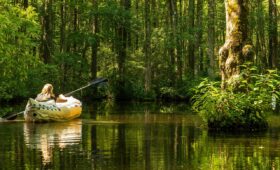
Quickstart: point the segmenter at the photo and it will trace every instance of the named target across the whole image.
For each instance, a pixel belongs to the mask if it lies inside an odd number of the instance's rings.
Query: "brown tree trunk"
[[[92,22],[92,31],[95,36],[96,40],[94,44],[93,42],[91,49],[92,47],[91,62],[91,75],[92,79],[95,79],[97,76],[97,53],[99,45],[99,40],[97,36],[98,33],[99,35],[99,24],[98,15],[96,14],[94,17],[93,21]],[[93,2],[92,0],[93,6],[96,12],[97,14],[98,9],[98,0],[93,0]]]
[[[175,77],[175,50],[176,44],[175,46],[176,27],[175,18],[176,12],[175,8],[176,4],[176,0],[168,0],[168,4],[169,18],[169,31],[170,33],[168,39],[169,37],[169,45],[170,43],[168,50],[170,59],[168,60],[170,61],[169,68],[169,79],[171,80],[170,82],[170,86],[174,86],[176,80]]]
[[[145,0],[145,44],[144,48],[145,54],[145,89],[146,92],[149,92],[151,88],[151,59],[150,61],[151,55],[150,41],[151,35],[151,28],[150,11],[150,0]]]
[[[127,28],[127,25],[124,25],[124,23],[117,23],[116,30],[116,38],[117,36],[115,43],[116,43],[117,57],[118,74],[117,83],[118,92],[117,93],[117,98],[123,98],[125,94],[125,75],[126,69],[125,64],[127,56],[128,37],[129,31]],[[121,7],[123,7],[125,11],[129,12],[131,5],[131,4],[130,0],[121,0],[120,3]]]
[[[222,79],[222,83],[221,87],[224,89],[230,85],[234,84],[234,80],[239,77],[240,71],[239,66],[245,62],[246,60],[250,60],[252,57],[252,46],[247,43],[247,0],[225,0],[226,14],[226,37],[225,44],[220,48],[219,53],[219,63]]]
[[[66,17],[65,12],[65,0],[60,0],[60,19],[61,19],[60,23],[61,21],[60,26],[60,50],[61,54],[63,52],[65,52],[66,45],[65,44],[65,28],[66,24],[65,15]]]
[[[78,29],[79,24],[78,7],[76,3],[79,3],[74,1],[75,3],[73,14],[74,15],[73,18],[73,32],[76,33],[78,32],[79,28]],[[76,39],[73,43],[73,52],[76,53],[77,51],[77,44]]]
[[[277,22],[277,7],[276,0],[269,0],[269,67],[272,68],[276,68],[278,65],[278,47],[278,39]]]
[[[194,40],[195,38],[193,37],[194,29],[194,20],[195,22],[194,16],[195,8],[195,4],[194,0],[189,0],[188,13],[189,16],[188,21],[188,27],[189,37],[191,37],[188,41],[188,61],[189,67],[188,71],[190,76],[194,76],[195,70],[195,53],[194,55],[195,49],[194,51],[195,45]]]
[[[257,63],[260,67],[260,69],[264,69],[267,68],[268,64],[267,57],[266,37],[265,30],[264,24],[265,26],[265,16],[263,4],[263,0],[257,0],[257,7],[256,12],[258,15],[256,21],[256,25],[257,29],[256,34],[256,49]]]
[[[136,15],[136,20],[139,20],[139,1],[135,1],[135,5]],[[139,47],[139,34],[135,34],[135,40],[134,45],[135,43],[135,49],[136,51]]]
[[[177,52],[177,83],[178,85],[182,83],[183,77],[183,48],[184,50],[183,43],[184,45],[183,40],[180,36],[176,36]],[[177,33],[178,35],[182,35],[183,30],[182,28],[184,27],[180,26],[183,22],[183,4],[182,0],[179,0],[179,11],[177,8],[178,14],[177,16],[176,14],[176,23]]]
[[[23,3],[23,5],[25,9],[28,8],[28,4],[29,6],[28,1],[29,0],[24,0]]]
[[[182,0],[179,0],[178,4],[179,2],[178,8],[176,8],[176,15],[175,19],[176,27],[176,35],[177,33],[176,40],[176,53],[177,51],[176,59],[176,63],[177,71],[176,69],[177,81],[177,86],[182,84],[183,78],[183,56],[184,56],[183,52],[184,46],[183,48],[184,41],[183,43],[183,38],[180,38],[182,37],[177,35],[182,35],[182,33],[184,30],[183,26],[182,25],[184,21],[183,20],[183,4]]]
[[[196,9],[197,10],[196,15],[196,30],[197,28],[196,35],[196,40],[195,45],[196,53],[195,57],[196,55],[198,59],[197,61],[198,71],[197,69],[198,74],[202,74],[204,72],[204,68],[203,55],[203,47],[201,46],[202,44],[203,26],[202,24],[203,20],[203,7],[204,3],[203,0],[197,0]]]
[[[44,0],[43,3],[43,13],[41,19],[42,31],[40,51],[40,55],[42,56],[44,63],[50,63],[51,61],[51,53],[53,45],[53,41],[52,36],[53,38],[52,23],[53,20],[52,15],[52,0]]]
[[[215,71],[217,67],[216,65],[215,54],[215,15],[216,7],[215,0],[208,0],[208,20],[207,27],[208,25],[208,30],[207,45],[208,43],[207,53],[210,65],[208,68],[208,75],[211,77],[209,78],[214,78],[215,76]]]

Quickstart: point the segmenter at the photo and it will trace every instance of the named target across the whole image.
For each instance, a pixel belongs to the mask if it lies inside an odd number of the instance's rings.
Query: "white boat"
[[[24,116],[25,120],[30,122],[39,121],[66,121],[71,120],[80,116],[82,111],[82,103],[77,99],[71,96],[72,97],[66,97],[67,101],[62,103],[57,103],[53,100],[52,100],[45,102],[39,102],[31,98],[29,99],[24,112]]]

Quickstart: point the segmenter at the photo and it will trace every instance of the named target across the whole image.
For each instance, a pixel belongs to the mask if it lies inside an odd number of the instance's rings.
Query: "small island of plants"
[[[194,90],[195,94],[193,97],[193,109],[197,111],[207,125],[209,129],[214,130],[228,131],[237,130],[247,130],[251,131],[258,130],[263,130],[268,128],[267,116],[276,108],[276,102],[279,97],[279,92],[280,78],[276,70],[268,70],[263,74],[257,73],[257,68],[248,63],[241,66],[243,68],[239,77],[235,79],[234,83],[226,89],[222,89],[219,81],[211,81],[208,79],[204,79]]]

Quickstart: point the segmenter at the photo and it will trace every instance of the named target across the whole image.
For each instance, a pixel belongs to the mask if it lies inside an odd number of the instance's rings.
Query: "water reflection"
[[[280,169],[280,116],[274,116],[270,121],[271,126],[269,130],[265,132],[255,133],[239,133],[235,134],[225,133],[211,133],[200,127],[201,120],[196,115],[188,112],[184,113],[173,106],[171,110],[161,106],[149,104],[142,105],[138,103],[136,105],[130,104],[109,106],[105,104],[97,104],[90,108],[85,108],[82,116],[82,120],[77,120],[68,122],[37,124],[29,124],[21,122],[6,122],[0,123],[0,169],[86,169],[94,169],[98,170],[105,169],[143,170],[158,169],[166,170],[205,169]]]
[[[69,146],[81,143],[82,135],[82,124],[81,120],[77,119],[69,122],[64,122],[42,123],[23,123],[24,141],[25,143],[28,148],[34,149],[38,150],[42,152],[42,160],[43,164],[46,164],[51,162],[52,160],[53,154],[53,147],[57,147],[61,150],[68,146]]]

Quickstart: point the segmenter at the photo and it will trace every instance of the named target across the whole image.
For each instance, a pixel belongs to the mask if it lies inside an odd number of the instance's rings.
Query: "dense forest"
[[[228,0],[118,0],[0,0],[0,102],[19,98],[24,99],[31,97],[38,93],[45,83],[53,83],[56,93],[68,92],[85,84],[96,77],[105,77],[109,79],[108,86],[98,89],[99,93],[117,99],[188,99],[192,94],[191,88],[199,84],[202,78],[206,77],[212,80],[220,80],[222,72],[219,66],[219,50],[225,46],[226,36],[226,11],[225,4]],[[275,0],[254,0],[247,3],[246,10],[246,22],[240,24],[246,28],[246,41],[254,51],[251,59],[258,73],[271,68],[276,68],[280,67],[279,28],[279,15],[280,3]],[[92,90],[85,90],[82,94],[93,98],[97,96]]]

